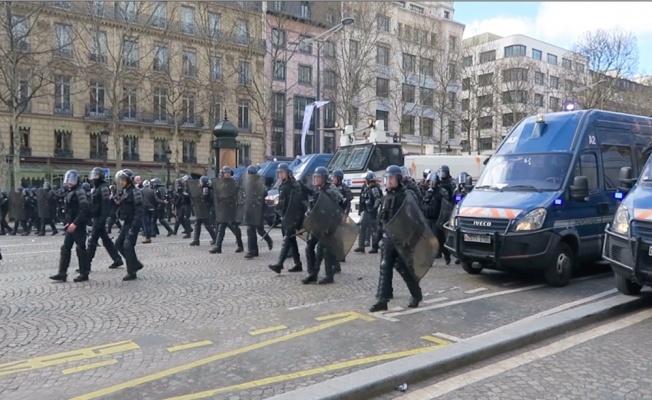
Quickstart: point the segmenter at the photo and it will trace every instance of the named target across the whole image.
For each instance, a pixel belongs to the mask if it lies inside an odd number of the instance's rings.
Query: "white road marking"
[[[6,253],[3,252],[3,257],[14,255],[40,254],[51,253],[60,253],[60,248],[55,250],[33,252]],[[179,241],[177,242],[165,242],[159,243],[153,242],[149,244],[142,244],[143,247],[148,247],[167,246],[172,244],[176,244],[189,243],[189,241]],[[59,246],[62,242],[58,242],[54,243],[49,243],[54,246]],[[11,246],[6,246],[2,245],[0,248],[10,247]],[[47,244],[41,243],[38,244],[44,246]]]
[[[618,320],[604,324],[595,328],[558,341],[546,346],[538,348],[486,366],[453,377],[397,398],[404,400],[430,400],[448,394],[466,386],[473,384],[525,365],[559,353],[581,344],[631,326],[646,320],[652,317],[652,310],[648,309]]]
[[[452,342],[459,342],[464,340],[464,339],[454,336],[446,334],[439,332],[437,332],[431,335],[434,336],[442,338],[448,340]]]
[[[442,301],[448,300],[448,298],[446,297],[437,297],[439,298],[435,298],[422,301],[422,303],[429,304]]]
[[[466,291],[464,293],[468,294],[472,294],[481,292],[489,290],[489,289],[483,287],[479,287],[481,288],[478,288]]]

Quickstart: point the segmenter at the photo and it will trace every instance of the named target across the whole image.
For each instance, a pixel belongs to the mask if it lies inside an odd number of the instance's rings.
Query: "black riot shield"
[[[454,203],[444,198],[443,198],[441,202],[441,206],[440,211],[438,218],[436,222],[436,228],[442,229],[445,223],[449,221],[451,215],[454,209],[455,205]]]
[[[37,209],[39,218],[50,218],[48,199],[48,190],[44,189],[45,188],[41,188],[37,190]]]
[[[406,198],[398,211],[388,223],[383,227],[385,232],[406,264],[410,272],[417,280],[421,280],[426,274],[431,267],[439,250],[440,245],[430,229],[426,220],[421,211],[417,202],[411,193],[407,193]]]
[[[242,188],[242,192],[244,195],[241,208],[244,210],[243,217],[241,221],[243,225],[249,225],[258,226],[263,224],[264,203],[267,190],[265,186],[263,177],[256,174],[245,174],[243,179]]]
[[[293,190],[290,195],[288,201],[288,205],[284,215],[282,219],[282,227],[285,229],[293,229],[298,228],[301,222],[304,217],[305,209],[303,202],[302,193],[301,188]],[[290,190],[289,188],[284,190]]]
[[[203,194],[203,189],[199,185],[199,181],[188,181],[187,186],[188,194],[190,195],[192,203],[194,213],[196,218],[209,218],[209,205],[204,201]]]
[[[358,234],[358,226],[345,215],[340,205],[335,202],[332,198],[325,194],[320,194],[311,212],[303,221],[303,229],[315,236],[324,247],[332,252],[338,260],[342,261],[352,248]]]
[[[8,213],[10,218],[16,220],[25,220],[25,205],[24,198],[22,193],[16,192],[12,192],[8,194],[9,200],[9,209]]]
[[[232,178],[223,178],[220,177],[212,179],[216,223],[231,223],[236,222],[237,219],[239,187],[237,181]]]

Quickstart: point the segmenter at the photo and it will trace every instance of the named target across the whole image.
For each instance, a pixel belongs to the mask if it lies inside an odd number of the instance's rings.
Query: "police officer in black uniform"
[[[190,218],[191,210],[192,206],[190,197],[185,187],[186,182],[190,179],[187,175],[182,178],[176,180],[176,190],[174,199],[174,203],[176,212],[175,224],[173,234],[177,234],[180,224],[184,230],[184,234],[183,238],[186,239],[191,237],[192,229],[189,218]]]
[[[276,210],[284,219],[287,214],[291,199],[298,198],[302,200],[301,202],[293,202],[292,207],[302,207],[291,211],[303,214],[307,208],[307,202],[301,186],[293,176],[288,164],[284,163],[280,163],[277,168],[277,176],[282,182],[279,188],[278,204],[276,206]],[[296,226],[289,227],[283,232],[284,236],[282,246],[277,263],[268,266],[273,272],[280,273],[283,268],[283,264],[291,250],[295,266],[287,271],[292,272],[299,272],[303,271],[296,236],[296,230],[301,226],[300,221]]]
[[[118,228],[118,229],[122,229],[122,225],[118,217],[117,212],[119,207],[115,200],[117,195],[117,187],[114,185],[110,185],[109,187],[110,211],[110,212],[107,224],[107,233],[111,234],[114,223]]]
[[[54,222],[54,220],[56,213],[56,208],[58,200],[56,196],[53,191],[49,182],[45,182],[43,185],[43,189],[47,190],[47,201],[48,211],[49,217],[40,219],[40,227],[39,231],[38,236],[45,236],[45,227],[47,223],[52,230],[52,235],[57,235],[58,231]]]
[[[242,239],[242,233],[238,222],[236,222],[234,217],[234,222],[227,223],[223,222],[218,224],[217,231],[217,236],[214,248],[210,250],[210,253],[215,254],[220,254],[225,234],[227,228],[233,233],[236,239],[237,246],[236,253],[240,253],[244,251],[244,247]],[[225,179],[234,179],[234,171],[228,166],[224,166],[221,171],[221,177]],[[211,200],[213,195],[211,190]]]
[[[93,185],[90,196],[90,217],[92,220],[92,226],[91,233],[88,245],[88,256],[89,270],[95,255],[99,239],[101,238],[104,247],[113,261],[109,268],[116,268],[122,266],[123,262],[113,242],[109,237],[106,228],[107,221],[111,212],[111,197],[109,187],[105,180],[104,171],[102,168],[96,167],[92,169],[89,178]]]
[[[127,265],[127,275],[123,277],[123,281],[129,281],[137,279],[137,272],[144,267],[138,259],[135,250],[139,233],[143,219],[143,209],[142,196],[140,190],[134,186],[134,173],[129,169],[125,169],[117,172],[115,176],[115,183],[123,189],[120,198],[115,200],[119,206],[118,215],[123,222],[123,226],[115,243],[116,247],[124,258]]]
[[[168,232],[167,236],[169,237],[175,233],[173,231],[166,220],[166,216],[168,204],[168,194],[159,178],[153,178],[150,182],[156,193],[157,197],[160,201],[158,204],[158,207],[155,213],[153,225],[154,233],[158,234],[157,229],[157,220]]]
[[[195,223],[193,239],[189,246],[199,246],[200,244],[199,240],[200,238],[202,224],[206,228],[213,242],[216,240],[216,233],[213,227],[213,223],[211,222],[211,218],[201,218],[197,217]],[[207,176],[201,176],[199,181],[202,192],[202,197],[200,201],[205,203],[209,210],[212,208],[213,198],[212,190],[210,186],[211,182]]]
[[[353,199],[353,194],[349,186],[343,182],[344,178],[344,174],[341,169],[337,169],[333,171],[331,178],[331,187],[336,190],[342,195],[343,199],[342,207],[345,215],[349,214],[351,210],[351,203]],[[336,260],[334,268],[334,273],[341,273],[341,268],[340,261],[345,262],[344,258],[343,260]],[[323,258],[323,252],[318,247],[317,260],[317,264],[320,265]],[[376,230],[371,229],[372,233]]]
[[[387,310],[389,300],[392,296],[392,271],[394,267],[397,270],[405,282],[412,296],[408,305],[411,308],[416,308],[422,299],[422,292],[419,283],[409,272],[407,268],[406,263],[400,256],[391,240],[384,234],[382,253],[380,265],[380,274],[377,295],[376,293],[377,302],[368,311],[373,312]],[[403,182],[403,178],[401,168],[395,165],[388,167],[385,174],[386,186],[386,193],[382,200],[381,211],[379,214],[380,221],[383,226],[389,222],[398,211],[409,194],[407,189]]]
[[[422,205],[422,211],[426,219],[429,223],[431,230],[439,242],[440,243],[444,243],[445,239],[445,231],[436,225],[439,219],[442,208],[442,202],[445,199],[450,201],[451,196],[446,187],[442,185],[439,176],[435,173],[431,173],[428,179],[430,186],[425,195]],[[446,264],[449,265],[451,261],[450,253],[445,247],[442,251]]]
[[[265,232],[264,225],[264,214],[258,225],[247,225],[247,252],[244,257],[246,259],[252,259],[259,256],[258,238],[257,235],[260,235],[266,242],[271,251],[273,244],[271,237]],[[256,175],[258,172],[258,167],[254,165],[251,165],[247,167],[246,173],[250,175]],[[263,193],[267,193],[266,187],[264,187],[264,182],[260,182]],[[262,211],[266,207],[264,198],[260,206]]]
[[[72,247],[76,244],[76,251],[78,259],[80,275],[73,280],[79,282],[87,281],[90,270],[90,264],[87,256],[86,245],[86,226],[89,215],[89,207],[88,198],[86,194],[79,184],[79,173],[75,170],[69,170],[65,173],[63,184],[68,186],[69,190],[65,200],[66,213],[64,229],[65,233],[63,245],[61,246],[58,273],[50,278],[55,281],[65,282],[67,278],[67,270],[70,264]]]
[[[378,253],[379,239],[373,233],[375,229],[378,210],[381,203],[382,193],[378,186],[375,173],[369,170],[365,175],[366,185],[361,192],[359,208],[362,213],[362,219],[360,225],[358,245],[354,252],[365,253],[365,247],[366,235],[372,232],[372,248],[368,253]]]
[[[451,176],[449,167],[446,165],[442,165],[438,171],[438,175],[440,179],[440,184],[449,194],[449,200],[452,200],[452,196],[454,192],[455,183]]]
[[[0,193],[0,235],[4,235],[8,233],[11,234],[12,230],[8,224],[6,220],[7,215],[9,210],[9,203],[8,194],[5,190]]]

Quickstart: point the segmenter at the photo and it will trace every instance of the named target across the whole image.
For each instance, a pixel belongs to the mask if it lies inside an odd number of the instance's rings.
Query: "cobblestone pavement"
[[[479,276],[469,276],[456,265],[445,266],[439,262],[421,283],[426,298],[418,310],[405,309],[410,296],[400,278],[395,279],[393,309],[383,315],[369,315],[366,310],[374,302],[379,256],[350,253],[334,285],[301,285],[302,274],[275,274],[266,267],[276,260],[280,244],[280,230],[272,233],[276,248],[270,252],[262,242],[260,258],[250,261],[235,253],[235,239],[227,233],[222,255],[210,255],[208,233],[202,232],[201,247],[191,247],[178,236],[154,238],[154,244],[136,246],[145,267],[134,282],[123,282],[124,269],[107,270],[111,261],[103,248],[98,248],[90,282],[54,284],[47,278],[56,272],[62,236],[0,237],[4,259],[0,267],[0,399],[160,399],[193,394],[185,398],[261,399],[396,358],[449,344],[457,338],[466,338],[553,308],[569,307],[614,294],[613,278],[603,266],[597,275],[583,276],[564,289],[550,288],[539,278],[487,272]],[[77,265],[73,254],[72,273]]]
[[[551,339],[541,344],[528,347],[433,380],[411,385],[406,393],[395,392],[376,397],[376,400],[415,400],[419,399],[464,400],[529,400],[533,399],[548,400],[566,400],[583,399],[602,400],[625,399],[652,399],[652,368],[649,361],[652,357],[652,338],[649,333],[652,328],[651,312],[647,309],[647,319],[607,334],[601,335],[556,353],[555,347],[563,348],[563,342],[584,340],[575,338],[589,334],[593,328],[601,329],[603,324],[593,325],[582,330]],[[486,368],[504,372],[485,378],[480,376]],[[608,322],[619,324],[628,317],[621,317]],[[534,355],[533,351],[544,351],[542,359]],[[452,390],[465,380],[470,382],[458,389]],[[545,349],[549,349],[550,354],[545,357]],[[475,376],[479,381],[472,384]],[[423,391],[431,391],[427,396]]]

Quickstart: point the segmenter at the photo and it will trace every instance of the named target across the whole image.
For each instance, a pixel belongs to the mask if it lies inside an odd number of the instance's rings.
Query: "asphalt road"
[[[334,285],[301,285],[305,273],[272,273],[266,266],[276,260],[280,245],[280,230],[272,233],[276,245],[270,253],[262,241],[260,258],[247,261],[235,252],[235,238],[227,232],[222,255],[211,255],[208,234],[202,231],[201,247],[191,247],[179,236],[154,238],[151,245],[138,244],[137,251],[145,266],[136,281],[123,282],[124,269],[107,270],[110,260],[103,248],[98,248],[90,282],[54,284],[47,278],[56,272],[62,236],[0,237],[4,259],[0,267],[0,399],[165,399],[169,398],[262,399],[382,362],[442,347],[462,338],[467,338],[525,318],[535,318],[554,310],[563,310],[616,294],[610,269],[601,266],[560,289],[548,287],[540,277],[526,277],[492,272],[470,277],[459,266],[438,264],[421,282],[425,298],[418,309],[406,309],[410,294],[397,273],[394,280],[394,298],[387,313],[370,315],[366,310],[375,300],[379,255],[349,254]],[[77,265],[73,251],[72,276]]]

